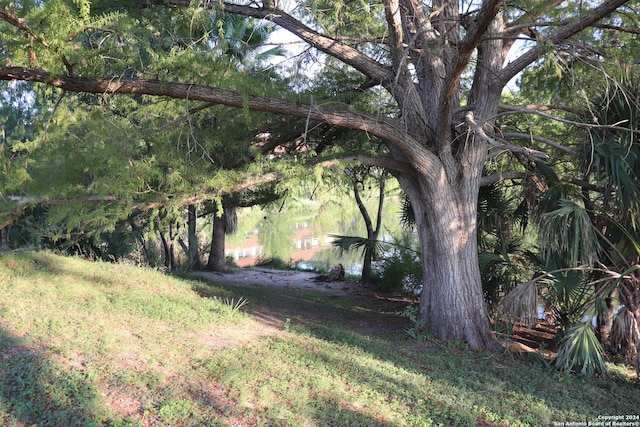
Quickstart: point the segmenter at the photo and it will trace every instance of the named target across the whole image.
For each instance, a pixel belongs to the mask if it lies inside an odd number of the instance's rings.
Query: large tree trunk
[[[464,340],[474,349],[501,350],[501,346],[493,335],[482,291],[475,235],[475,221],[470,222],[461,215],[460,206],[467,202],[460,200],[451,205],[452,197],[444,198],[428,207],[428,199],[416,200],[414,196],[412,200],[416,215],[417,227],[422,247],[423,285],[419,310],[420,316],[436,337],[445,340]]]
[[[473,349],[501,351],[502,347],[493,334],[483,293],[478,259],[477,236],[477,212],[479,185],[487,152],[487,134],[491,135],[503,85],[496,77],[503,64],[505,52],[501,40],[489,38],[477,45],[477,71],[475,75],[469,104],[474,105],[474,112],[479,124],[478,129],[467,128],[467,135],[456,135],[450,126],[451,108],[457,106],[457,99],[448,99],[448,89],[443,90],[438,108],[437,123],[432,123],[431,128],[438,129],[434,141],[439,150],[432,151],[439,159],[431,164],[431,169],[423,167],[424,163],[418,155],[412,163],[418,173],[413,177],[403,176],[400,180],[412,203],[422,250],[423,286],[419,311],[420,317],[438,338],[445,340],[465,340]],[[499,13],[490,23],[486,32],[498,34],[504,30],[502,17]],[[456,8],[456,2],[447,2],[450,8]],[[417,138],[421,135],[418,131],[412,131]]]

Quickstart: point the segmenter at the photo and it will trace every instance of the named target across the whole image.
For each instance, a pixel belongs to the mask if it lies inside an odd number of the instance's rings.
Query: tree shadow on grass
[[[202,297],[244,297],[250,302],[243,311],[274,326],[301,324],[318,324],[335,323],[358,330],[362,333],[378,336],[396,335],[411,325],[408,319],[401,317],[397,314],[406,308],[407,301],[393,300],[384,295],[372,292],[366,294],[345,296],[331,295],[316,291],[284,288],[275,288],[261,285],[249,286],[234,285],[206,279],[189,278],[193,284],[192,289]]]
[[[101,408],[95,387],[91,383],[90,374],[83,369],[65,369],[45,354],[50,350],[33,348],[24,344],[22,339],[15,337],[0,328],[0,425],[8,427],[13,426],[35,425],[57,427],[112,425],[116,422],[107,418]]]
[[[634,413],[640,402],[636,386],[603,379],[585,379],[566,375],[559,378],[557,373],[544,366],[531,365],[531,361],[503,358],[498,355],[470,351],[461,343],[444,343],[433,340],[421,343],[410,340],[402,330],[408,324],[396,314],[400,310],[396,305],[391,308],[378,307],[378,303],[350,297],[334,297],[298,291],[227,286],[215,284],[233,294],[241,295],[250,301],[248,312],[257,317],[268,315],[277,322],[290,317],[293,330],[310,335],[325,342],[337,344],[343,348],[365,353],[372,359],[387,363],[408,372],[415,383],[409,383],[390,368],[375,372],[369,365],[343,370],[341,375],[349,384],[359,384],[376,392],[386,393],[402,400],[415,400],[416,396],[424,396],[424,403],[416,406],[416,414],[423,420],[429,420],[447,425],[509,425],[520,421],[522,425],[545,425],[557,421],[596,420],[599,414]],[[308,364],[325,363],[316,350],[302,349],[298,357],[305,362],[299,368],[304,370]],[[325,369],[331,370],[343,366],[353,366],[355,359],[345,354],[332,357]],[[501,419],[499,423],[493,424],[484,416]],[[372,322],[375,327],[363,328],[362,324]],[[617,395],[619,399],[605,398],[610,393]]]

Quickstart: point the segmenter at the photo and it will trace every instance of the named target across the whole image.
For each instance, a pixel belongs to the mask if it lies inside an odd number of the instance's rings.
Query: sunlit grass
[[[95,425],[130,426],[158,425],[179,426],[233,425],[260,426],[542,426],[558,421],[596,420],[598,415],[634,414],[640,406],[640,386],[622,372],[609,379],[588,379],[506,357],[468,351],[464,346],[431,340],[416,342],[403,333],[404,320],[396,315],[397,307],[385,307],[381,301],[254,287],[244,288],[178,278],[134,266],[96,263],[39,252],[0,255],[0,425],[87,426]]]

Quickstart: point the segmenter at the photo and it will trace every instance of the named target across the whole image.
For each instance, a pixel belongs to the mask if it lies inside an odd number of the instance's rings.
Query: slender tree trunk
[[[199,251],[198,245],[197,230],[197,211],[195,205],[188,205],[188,265],[190,269],[197,270],[201,268],[200,256]]]
[[[207,265],[207,270],[216,271],[224,271],[226,262],[224,246],[225,244],[226,222],[224,215],[220,217],[214,213],[213,220],[212,240],[209,257]]]
[[[170,223],[169,228],[169,238],[168,242],[169,260],[169,267],[172,271],[176,268],[175,245],[175,238],[177,233],[174,229],[174,225]]]
[[[162,244],[164,256],[164,264],[166,268],[171,269],[171,265],[172,265],[171,261],[172,257],[171,250],[169,246],[168,242],[163,232],[159,231],[158,233]]]
[[[374,243],[378,238],[381,226],[384,203],[384,194],[386,181],[386,177],[382,176],[379,182],[379,195],[375,229],[368,211],[361,198],[357,179],[353,177],[353,185],[354,195],[358,207],[364,220],[367,232],[367,238],[370,243],[365,246],[364,252],[362,274],[361,279],[361,283],[366,284],[371,284],[371,268],[374,255]]]

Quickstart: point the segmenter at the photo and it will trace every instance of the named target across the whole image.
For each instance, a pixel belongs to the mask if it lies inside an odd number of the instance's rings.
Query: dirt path
[[[193,274],[207,279],[214,280],[236,285],[257,286],[267,286],[294,289],[323,292],[335,295],[344,295],[360,293],[362,289],[360,283],[354,280],[349,280],[330,282],[315,281],[319,273],[303,271],[286,271],[257,268],[245,268],[237,271],[226,273],[202,271],[194,272]]]

